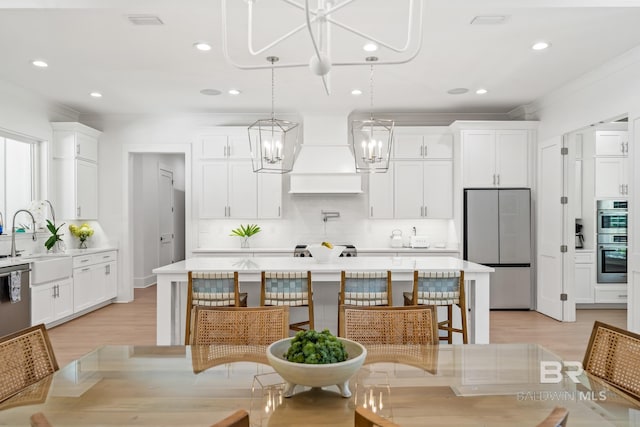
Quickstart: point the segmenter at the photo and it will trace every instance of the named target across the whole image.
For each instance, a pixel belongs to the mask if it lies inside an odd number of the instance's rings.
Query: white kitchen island
[[[314,296],[315,322],[315,329],[319,330],[327,328],[336,333],[338,292],[341,271],[391,271],[393,284],[393,305],[403,305],[402,292],[411,290],[414,270],[464,270],[468,313],[468,335],[470,343],[483,344],[489,343],[489,309],[490,273],[494,271],[492,268],[451,257],[382,257],[378,256],[342,257],[333,262],[324,264],[319,263],[312,258],[296,257],[264,257],[246,258],[224,257],[204,257],[200,256],[161,267],[153,270],[157,277],[157,345],[175,345],[184,343],[184,330],[186,311],[187,271],[238,271],[240,291],[249,293],[248,305],[258,305],[260,290],[260,271],[311,271]],[[459,311],[454,309],[454,322],[459,322]],[[456,341],[460,334],[453,334]]]

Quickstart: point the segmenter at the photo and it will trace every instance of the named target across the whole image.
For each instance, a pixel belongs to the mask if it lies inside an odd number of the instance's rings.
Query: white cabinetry
[[[461,134],[462,150],[463,184],[464,188],[483,187],[529,187],[529,139],[527,130],[463,130]]]
[[[71,219],[98,219],[98,139],[100,132],[79,123],[65,122],[52,123],[53,133],[52,155],[53,159],[53,171],[55,186],[55,206],[59,217]]]
[[[377,219],[390,219],[394,218],[394,169],[395,162],[390,162],[388,171],[384,173],[369,174],[369,217]]]
[[[115,251],[104,252],[79,256],[74,256],[73,262],[74,312],[79,312],[114,298],[117,294],[117,282],[116,259],[117,255]]]
[[[626,197],[628,194],[628,157],[597,157],[595,160],[595,194],[596,198],[618,197],[622,196]]]
[[[591,304],[595,302],[595,292],[594,288],[596,275],[594,252],[576,252],[574,259],[575,261],[575,303],[578,304],[582,303]]]
[[[74,311],[73,296],[73,283],[70,277],[68,278],[43,284],[32,286],[31,293],[31,319],[32,325],[43,323],[48,324],[65,317],[72,315]]]
[[[619,303],[623,304],[627,303],[628,293],[627,284],[598,284],[595,288],[595,303]]]
[[[393,157],[396,159],[451,159],[453,155],[453,135],[448,127],[396,127],[394,131],[394,144]]]
[[[225,218],[280,218],[282,214],[281,210],[282,194],[282,176],[278,174],[258,174],[253,172],[246,128],[222,127],[211,131],[209,134],[201,136],[199,140],[201,146],[198,166],[193,170],[200,202],[199,216],[204,219]]]
[[[431,160],[429,161],[394,161],[394,202],[395,218],[453,218],[453,169],[451,160]]]
[[[628,131],[624,130],[601,130],[595,132],[596,136],[595,153],[596,156],[628,156]]]

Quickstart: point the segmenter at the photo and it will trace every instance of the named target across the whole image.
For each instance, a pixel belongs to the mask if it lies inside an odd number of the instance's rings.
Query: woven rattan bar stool
[[[308,320],[289,324],[290,330],[299,331],[314,328],[313,294],[312,289],[311,272],[288,272],[284,271],[276,272],[263,272],[261,276],[261,291],[260,306],[269,306],[308,307]],[[307,329],[302,327],[307,325]]]
[[[191,345],[250,345],[254,346],[259,345],[265,346],[288,336],[289,308],[284,306],[278,307],[209,307],[195,306],[195,321]]]
[[[453,332],[462,334],[464,344],[468,344],[466,312],[466,300],[464,286],[464,273],[461,271],[414,271],[413,292],[403,292],[405,306],[410,305],[424,305],[447,306],[448,316],[446,320],[443,320],[438,323],[438,328],[447,332],[446,337],[439,337],[442,340],[446,339],[451,345]],[[456,329],[453,325],[453,306],[456,305],[461,309],[461,327]]]
[[[391,272],[354,272],[342,271],[340,287],[339,304],[359,306],[392,306],[392,295]]]
[[[362,407],[356,407],[354,415],[354,427],[399,427],[399,425],[392,422],[376,414],[370,410]]]
[[[195,306],[226,306],[247,307],[247,293],[239,293],[238,272],[193,272],[189,271],[188,276],[187,304],[186,317],[185,345],[188,345],[191,339],[190,335],[193,328],[193,310]]]
[[[362,307],[341,305],[339,311],[341,328],[339,332],[339,336],[356,341],[364,345],[383,344],[438,344],[437,329],[437,315],[435,307],[425,306],[392,307],[374,306]]]
[[[250,427],[250,420],[249,415],[246,410],[240,409],[232,414],[217,422],[209,427]]]
[[[611,325],[596,321],[593,327],[592,332],[583,362],[583,369],[591,375],[598,378],[629,395],[636,401],[640,401],[640,343],[640,335]]]
[[[0,366],[0,402],[1,402],[20,392],[27,387],[38,382],[59,369],[45,326],[40,324],[0,338]]]

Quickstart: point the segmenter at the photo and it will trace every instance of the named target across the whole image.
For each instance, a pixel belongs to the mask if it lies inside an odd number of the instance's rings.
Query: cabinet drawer
[[[94,261],[96,263],[100,263],[107,262],[116,261],[117,257],[116,251],[111,251],[107,252],[99,253],[93,255]]]
[[[627,294],[628,292],[626,288],[622,289],[617,287],[612,289],[602,288],[596,288],[595,293],[595,303],[627,303]]]
[[[90,255],[74,256],[73,259],[73,268],[81,268],[95,263],[93,259],[94,255],[92,254]]]
[[[594,263],[594,253],[580,253],[576,252],[574,260],[576,264],[590,264]]]

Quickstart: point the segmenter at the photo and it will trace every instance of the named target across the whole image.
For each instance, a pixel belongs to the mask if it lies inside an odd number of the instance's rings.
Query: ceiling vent
[[[488,16],[477,16],[472,19],[471,25],[498,25],[502,24],[506,22],[509,16],[495,15],[490,15]]]
[[[134,25],[144,26],[153,25],[164,25],[163,21],[158,17],[154,15],[127,15],[127,20]]]

